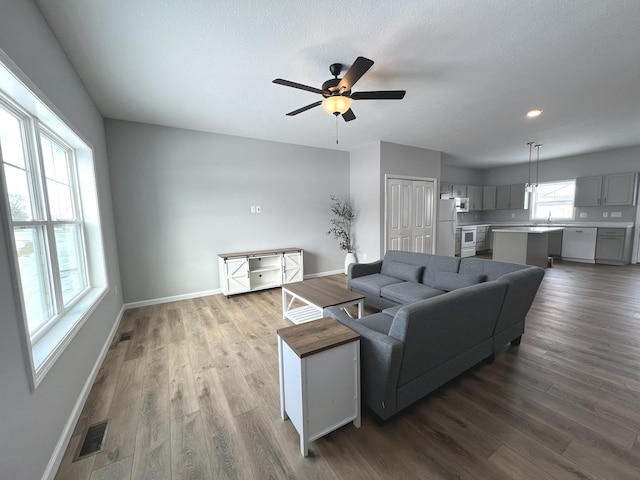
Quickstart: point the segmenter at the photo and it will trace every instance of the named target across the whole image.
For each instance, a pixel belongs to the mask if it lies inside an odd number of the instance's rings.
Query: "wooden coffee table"
[[[323,318],[323,313],[326,308],[335,306],[343,308],[354,305],[358,306],[357,318],[361,318],[363,310],[363,303],[364,295],[350,291],[321,279],[311,279],[282,285],[282,296],[283,318],[288,319],[294,323],[299,324]],[[298,300],[306,305],[292,308],[295,300]]]

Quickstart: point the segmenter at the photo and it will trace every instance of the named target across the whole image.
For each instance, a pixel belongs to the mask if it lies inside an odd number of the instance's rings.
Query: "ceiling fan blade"
[[[340,92],[351,90],[353,86],[371,67],[374,63],[373,61],[364,57],[358,57],[341,80],[337,87]]]
[[[404,98],[406,91],[402,90],[393,90],[389,91],[370,91],[356,92],[350,95],[351,99],[356,100],[392,100],[396,99],[398,100]]]
[[[350,109],[343,113],[342,116],[345,122],[348,122],[353,120],[356,119],[354,112]]]
[[[273,79],[273,83],[294,88],[296,88],[312,92],[314,93],[323,94],[323,91],[317,88],[301,84],[278,78],[274,80]]]
[[[322,104],[322,101],[318,101],[293,111],[286,114],[288,116],[293,116],[318,106]]]

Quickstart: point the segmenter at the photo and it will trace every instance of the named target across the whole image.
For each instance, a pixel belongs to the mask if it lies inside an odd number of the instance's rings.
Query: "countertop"
[[[474,226],[478,227],[483,226],[497,228],[524,227],[570,227],[585,228],[589,227],[610,228],[630,228],[634,226],[634,222],[573,222],[563,223],[555,222],[548,224],[545,222],[541,222],[537,223],[533,222],[496,222],[494,223],[458,223],[458,227]]]
[[[493,228],[493,233],[531,233],[535,234],[540,233],[546,233],[554,231],[560,231],[564,229],[564,227],[554,226],[535,226],[531,227],[521,227],[499,228]]]

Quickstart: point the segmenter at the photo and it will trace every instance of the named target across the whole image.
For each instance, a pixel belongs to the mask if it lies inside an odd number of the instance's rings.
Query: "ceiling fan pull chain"
[[[339,144],[338,137],[338,115],[334,115],[335,117],[336,123],[336,144]]]

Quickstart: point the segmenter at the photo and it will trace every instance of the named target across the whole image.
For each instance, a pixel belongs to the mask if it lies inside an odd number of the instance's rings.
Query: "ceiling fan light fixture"
[[[328,113],[332,115],[338,115],[343,114],[349,110],[351,106],[351,98],[345,96],[339,95],[335,95],[325,98],[322,102],[322,106],[324,110]]]
[[[529,111],[526,113],[527,118],[536,118],[540,116],[543,112],[543,110],[541,109],[533,109]]]

